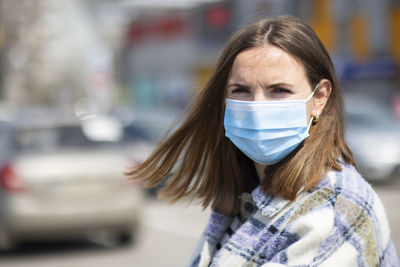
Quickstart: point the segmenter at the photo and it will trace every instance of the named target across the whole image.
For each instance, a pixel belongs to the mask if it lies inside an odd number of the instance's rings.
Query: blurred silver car
[[[385,180],[399,176],[400,172],[400,122],[393,115],[388,105],[379,102],[375,99],[371,99],[364,95],[346,95],[345,97],[347,118],[346,137],[347,142],[354,155],[357,164],[361,172],[365,178],[371,181],[380,181]]]
[[[99,138],[91,138],[77,122],[58,120],[49,120],[37,122],[29,120],[15,122],[0,122],[0,143],[2,150],[0,154],[0,248],[8,248],[23,241],[83,237],[95,237],[106,236],[120,244],[126,244],[132,242],[138,223],[138,209],[140,205],[141,194],[138,185],[126,179],[123,173],[132,162],[128,162],[128,157],[122,152],[127,143],[121,143],[122,137],[114,135],[118,140],[106,140]]]

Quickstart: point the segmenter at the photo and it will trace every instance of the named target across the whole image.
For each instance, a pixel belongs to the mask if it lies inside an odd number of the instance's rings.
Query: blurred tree
[[[71,107],[78,99],[87,96],[90,83],[93,61],[93,51],[98,51],[101,44],[98,40],[89,16],[85,11],[81,1],[75,0],[34,0],[26,1],[0,0],[0,24],[3,30],[3,39],[1,65],[3,76],[2,86],[4,98],[18,106],[35,105],[41,105],[57,107]]]

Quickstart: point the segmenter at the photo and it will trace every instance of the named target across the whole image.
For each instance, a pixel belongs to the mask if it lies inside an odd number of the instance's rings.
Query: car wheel
[[[9,250],[10,250],[16,247],[16,244],[12,240],[8,234],[3,227],[0,226],[0,250],[4,251]]]
[[[98,231],[90,234],[88,237],[89,240],[102,246],[110,248],[122,246],[127,246],[133,243],[134,231],[125,229],[108,229],[106,230]]]
[[[134,235],[133,231],[123,231],[119,233],[118,238],[118,244],[121,246],[126,246],[132,244],[134,240]]]

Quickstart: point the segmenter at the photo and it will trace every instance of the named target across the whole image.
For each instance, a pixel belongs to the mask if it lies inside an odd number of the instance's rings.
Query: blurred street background
[[[156,198],[157,189],[146,189],[136,182],[127,181],[123,173],[146,158],[178,116],[205,84],[223,47],[233,32],[260,18],[282,15],[294,15],[302,18],[311,25],[330,52],[338,74],[346,102],[346,139],[355,156],[360,171],[373,186],[383,201],[388,215],[396,248],[400,255],[400,216],[398,209],[400,200],[400,0],[87,0],[0,0],[0,266],[122,266],[184,266],[208,219],[209,210],[203,211],[197,204],[183,201],[171,206]]]

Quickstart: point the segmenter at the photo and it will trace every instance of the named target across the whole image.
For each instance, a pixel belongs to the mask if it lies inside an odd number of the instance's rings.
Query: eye
[[[271,93],[276,94],[291,94],[292,92],[291,90],[283,87],[276,87],[272,89],[271,92]]]
[[[248,89],[241,87],[237,88],[236,88],[232,90],[232,93],[244,93],[248,92]]]
[[[249,88],[248,88],[244,86],[237,86],[233,88],[232,87],[231,93],[234,94],[248,93],[249,92]]]

